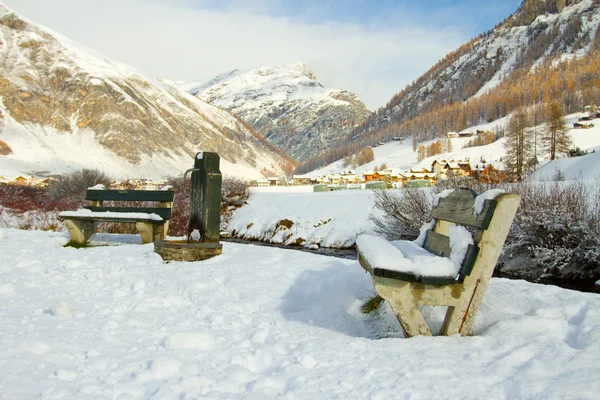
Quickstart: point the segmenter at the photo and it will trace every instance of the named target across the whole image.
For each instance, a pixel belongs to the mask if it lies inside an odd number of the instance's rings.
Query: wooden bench
[[[482,301],[519,204],[520,196],[516,194],[501,194],[497,191],[486,192],[480,197],[471,189],[457,189],[445,197],[439,198],[439,202],[432,212],[433,220],[427,231],[423,229],[419,239],[414,242],[401,241],[389,242],[380,237],[361,235],[357,238],[358,257],[360,265],[371,274],[376,292],[391,305],[407,337],[432,334],[418,306],[449,306],[439,335],[469,335],[478,309]],[[464,235],[466,231],[471,243],[467,247]],[[465,254],[461,261],[456,259],[461,253]]]
[[[174,194],[173,190],[116,190],[88,189],[84,198],[90,202],[84,209],[76,211],[66,211],[59,214],[69,232],[72,242],[79,244],[85,244],[96,231],[99,222],[123,222],[136,223],[136,227],[141,236],[143,243],[150,243],[156,240],[160,240],[166,237]],[[120,207],[103,205],[103,201],[126,202],[158,202],[158,207],[140,207],[130,206]]]

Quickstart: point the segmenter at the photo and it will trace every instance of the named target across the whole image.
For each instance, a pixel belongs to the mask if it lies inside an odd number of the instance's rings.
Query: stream
[[[301,251],[320,255],[336,257],[346,259],[357,260],[357,250],[354,248],[325,248],[311,249],[300,246],[295,246],[236,238],[223,238],[222,236],[221,241],[226,242],[279,248],[283,249]],[[494,277],[518,280],[525,280],[533,283],[554,285],[562,288],[584,292],[600,293],[600,286],[591,281],[580,281],[552,278],[545,278],[539,281],[532,280],[504,274],[494,271]]]

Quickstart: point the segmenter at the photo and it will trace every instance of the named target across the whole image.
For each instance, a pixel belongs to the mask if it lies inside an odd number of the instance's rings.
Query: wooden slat
[[[171,190],[162,190],[158,191],[146,190],[88,190],[86,193],[86,200],[93,201],[106,201],[110,200],[117,201],[148,201],[171,202],[173,201],[175,192]]]
[[[163,218],[164,222],[170,218],[171,210],[170,208],[148,208],[126,207],[95,207],[87,206],[83,208],[96,212],[104,212],[127,213],[153,213],[158,215]]]
[[[455,277],[442,277],[428,276],[424,276],[422,277],[421,278],[421,283],[425,284],[438,285],[449,285],[458,283],[458,282]]]
[[[459,281],[463,281],[466,276],[470,275],[472,271],[480,249],[478,246],[473,245],[469,245],[459,272]]]
[[[485,200],[483,210],[479,215],[473,215],[473,208],[474,200],[477,194],[470,189],[462,188],[464,189],[458,189],[445,198],[441,198],[437,207],[432,210],[432,218],[449,221],[461,225],[469,226],[480,229],[486,229],[488,228],[497,203],[495,200]]]
[[[125,216],[120,217],[112,216],[86,216],[83,215],[79,216],[75,216],[61,217],[61,219],[66,220],[82,221],[99,222],[109,222],[130,223],[145,222],[153,224],[164,224],[166,221],[157,220],[149,218],[136,218]]]
[[[373,276],[384,278],[400,280],[406,282],[419,282],[419,277],[409,273],[405,273],[397,271],[384,269],[375,267],[373,270]]]
[[[450,257],[451,250],[449,241],[449,237],[438,233],[428,229],[423,247],[431,253],[439,256],[446,257]]]

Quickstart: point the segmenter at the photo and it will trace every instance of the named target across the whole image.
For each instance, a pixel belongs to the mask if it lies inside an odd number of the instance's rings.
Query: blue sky
[[[399,20],[405,20],[407,15],[415,24],[433,26],[447,26],[460,27],[473,36],[492,28],[499,22],[516,10],[520,4],[522,0],[505,0],[493,1],[471,0],[421,0],[417,1],[395,0],[331,0],[327,1],[309,0],[267,0],[259,2],[243,2],[232,0],[188,0],[188,4],[193,7],[221,10],[229,10],[241,7],[245,7],[258,13],[263,13],[276,17],[285,17],[305,23],[316,24],[329,22],[350,23],[366,26],[391,26]]]
[[[131,65],[150,79],[161,78],[203,83],[217,75],[235,69],[250,69],[264,66],[302,61],[306,63],[325,87],[347,89],[357,94],[371,111],[383,106],[391,97],[417,78],[448,53],[478,34],[490,29],[518,8],[520,0],[485,1],[467,0],[457,1],[423,0],[416,1],[368,0],[114,0],[91,1],[71,0],[4,0],[7,5],[31,20],[42,24],[97,52],[117,61]]]

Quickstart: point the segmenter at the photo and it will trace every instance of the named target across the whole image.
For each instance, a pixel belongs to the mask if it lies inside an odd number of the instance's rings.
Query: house
[[[0,176],[0,183],[7,183],[7,180],[2,176]]]
[[[306,175],[293,175],[293,185],[310,185],[314,182],[312,182],[312,178]]]
[[[18,176],[11,181],[9,183],[17,185],[29,185],[30,183],[31,177],[25,176]]]
[[[460,169],[460,172],[461,176],[470,176],[471,174],[471,168],[469,160],[460,160],[457,162]]]
[[[474,135],[473,131],[465,130],[464,130],[458,133],[459,138],[460,137],[472,137]]]
[[[408,182],[415,181],[422,181],[427,180],[431,185],[435,184],[438,177],[438,174],[434,172],[416,172],[406,171],[401,173],[399,177],[403,187],[409,187]]]
[[[267,179],[269,183],[269,186],[278,186],[279,177],[268,177]]]
[[[34,181],[34,185],[37,187],[45,188],[46,187],[54,180],[51,178],[41,178],[39,179],[35,179]],[[0,180],[1,182],[1,178]]]
[[[447,132],[447,138],[457,138],[459,137],[459,133],[457,132]]]
[[[434,160],[432,164],[431,170],[435,173],[439,175],[441,179],[447,178],[450,176],[470,176],[471,174],[470,162],[467,160],[458,160],[460,161],[451,160],[449,161],[441,159],[443,160]]]
[[[257,182],[257,186],[260,187],[266,187],[270,186],[270,183],[268,179],[258,179]]]
[[[505,173],[495,168],[493,165],[489,164],[479,172],[479,181],[486,183],[499,183],[505,181],[506,178]]]
[[[446,160],[441,159],[439,160],[437,159],[433,161],[432,166],[432,171],[438,174],[440,174],[442,173],[442,169],[446,166],[447,162]]]
[[[363,174],[364,178],[364,182],[369,182],[374,180],[374,172],[372,171],[364,171]]]

